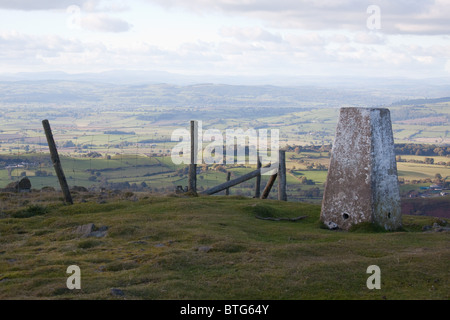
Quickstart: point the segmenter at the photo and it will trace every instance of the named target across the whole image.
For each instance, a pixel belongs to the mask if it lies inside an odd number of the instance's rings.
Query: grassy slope
[[[70,206],[43,202],[48,210],[47,214],[25,218],[14,218],[4,213],[0,222],[0,299],[264,299],[449,299],[448,285],[449,233],[422,233],[421,225],[432,224],[434,218],[404,216],[404,231],[387,233],[363,232],[336,232],[320,228],[319,219],[320,207],[316,205],[234,197],[212,196],[198,198],[164,197],[147,198],[136,201],[125,200],[100,204],[95,199]],[[98,226],[109,226],[108,235],[103,238],[81,238],[72,232],[77,226],[91,222]],[[66,268],[73,263],[81,268],[81,290],[70,291],[66,287]],[[381,290],[367,290],[367,266],[375,264],[381,267]],[[257,220],[254,215],[286,217],[308,216],[308,218],[295,222]],[[111,296],[111,288],[119,288],[125,293],[124,297]]]

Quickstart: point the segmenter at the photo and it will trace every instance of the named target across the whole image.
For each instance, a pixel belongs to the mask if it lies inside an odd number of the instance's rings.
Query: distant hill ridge
[[[392,104],[393,106],[398,105],[420,105],[434,103],[439,103],[450,102],[450,97],[443,97],[439,98],[423,99],[403,100],[399,101]]]

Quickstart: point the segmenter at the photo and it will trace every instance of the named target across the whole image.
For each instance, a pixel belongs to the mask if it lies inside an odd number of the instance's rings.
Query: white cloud
[[[104,14],[89,14],[84,16],[79,19],[79,24],[82,28],[93,31],[108,32],[112,32],[116,33],[121,32],[125,32],[130,30],[131,26],[129,23],[121,19],[111,17]]]
[[[354,41],[358,43],[365,44],[373,45],[374,44],[384,44],[386,40],[384,36],[382,34],[375,32],[370,32],[366,31],[368,32],[360,32],[356,33],[354,37]]]
[[[254,41],[271,42],[275,42],[279,43],[283,40],[281,35],[272,33],[259,27],[245,27],[247,28],[239,27],[222,27],[219,32],[221,36],[235,38],[241,41]]]
[[[9,9],[25,11],[54,10],[64,10],[71,6],[79,6],[83,11],[90,12],[120,12],[129,10],[129,6],[122,0],[0,0],[0,9]]]
[[[341,44],[345,43],[349,43],[350,41],[349,37],[345,35],[341,34],[333,34],[327,38],[327,41],[331,43],[341,43]]]
[[[450,74],[450,59],[448,59],[445,65],[445,71]]]
[[[38,0],[40,1],[32,0],[0,0],[0,8],[5,9],[12,9],[26,11],[42,10],[59,9],[65,9],[72,5],[83,7],[85,4],[91,6],[94,2],[97,3],[100,1],[86,0]]]
[[[324,46],[327,42],[327,40],[321,35],[317,33],[313,33],[309,32],[311,33],[295,34],[290,34],[286,35],[286,39],[289,43],[295,47],[316,46]]]
[[[165,7],[182,7],[198,13],[205,12],[218,12],[241,15],[260,19],[274,27],[307,29],[312,30],[331,30],[335,29],[358,30],[362,31],[367,29],[367,20],[370,15],[366,11],[369,6],[374,4],[374,0],[344,0],[324,1],[302,0],[280,0],[276,1],[270,0],[179,0],[146,0],[147,2],[160,4]],[[381,32],[389,34],[449,34],[450,26],[450,0],[421,0],[401,1],[379,0],[375,3],[381,10]]]

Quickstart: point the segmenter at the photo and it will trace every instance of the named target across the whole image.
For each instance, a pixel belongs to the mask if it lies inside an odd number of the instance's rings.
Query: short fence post
[[[73,204],[73,202],[67,182],[62,167],[53,136],[48,120],[43,120],[42,122],[46,136],[51,156],[51,159],[60,184],[62,190],[64,195],[65,201],[70,204]]]
[[[277,177],[278,173],[274,173],[276,174],[271,175],[268,182],[267,182],[266,186],[263,191],[261,195],[261,199],[267,199],[267,197],[268,197],[272,187]]]
[[[285,154],[285,150],[280,150],[279,153],[279,166],[278,173],[279,171],[278,190],[278,200],[285,201],[287,201],[286,184],[286,171]]]
[[[261,186],[260,188],[261,182],[261,174],[260,174],[256,177],[255,190],[255,198],[259,198],[260,196],[261,190],[260,192]],[[258,153],[257,160],[257,169],[261,169],[261,163],[260,158]]]
[[[229,182],[231,178],[231,172],[227,172],[227,182]],[[230,192],[229,188],[226,188],[226,195],[229,195],[230,193]]]

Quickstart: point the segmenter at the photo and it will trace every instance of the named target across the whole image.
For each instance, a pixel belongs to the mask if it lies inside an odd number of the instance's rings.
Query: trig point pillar
[[[341,229],[347,230],[353,225],[363,222],[371,222],[379,225],[388,230],[394,230],[401,227],[401,213],[400,198],[392,128],[389,110],[384,108],[341,108],[335,139],[332,150],[330,166],[324,192],[321,215],[321,221],[329,226],[335,224]]]

